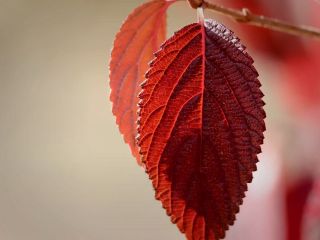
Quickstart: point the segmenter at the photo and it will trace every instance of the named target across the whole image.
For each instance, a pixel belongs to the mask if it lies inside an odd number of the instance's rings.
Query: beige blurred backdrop
[[[116,1],[102,0],[0,0],[0,240],[91,240],[136,239],[143,240],[184,239],[167,217],[159,202],[155,201],[153,190],[144,171],[138,167],[118,132],[108,99],[109,92],[107,66],[114,36],[128,13],[143,1],[133,0],[122,0]],[[169,21],[175,16],[175,22],[170,24],[170,32],[195,19],[195,13],[184,4],[180,3],[171,10]],[[245,226],[249,229],[254,226]]]

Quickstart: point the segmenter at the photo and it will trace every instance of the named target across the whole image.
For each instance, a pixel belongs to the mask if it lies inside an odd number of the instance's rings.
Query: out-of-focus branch
[[[240,10],[226,7],[211,3],[205,0],[188,0],[190,6],[194,8],[201,7],[214,11],[223,15],[228,16],[239,22],[248,24],[269,29],[294,35],[299,36],[306,36],[316,38],[320,40],[320,29],[313,27],[309,26],[297,25],[293,24],[280,20],[259,15],[254,14],[248,9],[244,8]]]

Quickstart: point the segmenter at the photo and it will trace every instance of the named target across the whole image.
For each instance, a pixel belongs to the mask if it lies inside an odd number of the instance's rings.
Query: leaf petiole
[[[204,23],[204,10],[202,6],[197,8],[197,12],[198,22],[200,23]]]

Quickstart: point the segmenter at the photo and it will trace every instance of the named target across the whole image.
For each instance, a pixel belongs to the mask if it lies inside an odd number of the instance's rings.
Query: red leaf
[[[179,31],[162,46],[146,75],[147,79],[142,85],[143,91],[138,95],[141,99],[139,113],[138,144],[148,173],[156,192],[156,198],[161,201],[168,214],[181,231],[185,233],[188,239],[220,239],[224,237],[229,225],[233,224],[240,205],[247,189],[247,185],[252,179],[252,172],[256,170],[257,154],[261,152],[260,146],[263,142],[263,138],[265,112],[262,108],[265,103],[260,99],[264,96],[259,89],[261,85],[257,78],[258,74],[252,65],[253,61],[230,30],[211,20],[206,20],[204,24],[192,24]]]
[[[286,187],[285,198],[287,222],[287,240],[302,240],[302,234],[301,234],[303,219],[303,214],[307,201],[309,195],[312,189],[313,185],[313,179],[309,176],[297,180],[293,183],[287,185]]]
[[[315,182],[313,186],[313,189],[309,197],[305,211],[304,215],[303,240],[316,240],[320,239],[320,178],[318,177]]]
[[[284,62],[284,64],[281,68],[281,74],[282,80],[280,84],[281,91],[284,103],[286,103],[289,108],[296,113],[305,115],[306,112],[310,112],[318,108],[320,100],[320,83],[319,78],[313,76],[319,76],[320,72],[320,64],[319,60],[320,56],[320,48],[316,46],[310,49],[313,51],[306,54],[301,54],[294,57],[287,58]]]
[[[137,94],[141,91],[140,84],[144,79],[144,75],[148,67],[148,62],[153,59],[153,54],[159,47],[161,43],[165,40],[166,34],[166,9],[175,1],[155,0],[144,4],[133,11],[124,23],[116,37],[111,57],[110,68],[110,82],[111,92],[110,99],[113,103],[113,113],[116,117],[116,121],[119,126],[120,131],[124,136],[125,142],[129,144],[133,154],[140,164],[140,158],[135,140],[137,127],[136,123],[137,117],[137,105],[138,101]]]

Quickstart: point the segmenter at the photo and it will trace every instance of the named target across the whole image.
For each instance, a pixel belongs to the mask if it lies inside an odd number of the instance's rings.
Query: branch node
[[[196,9],[202,6],[204,2],[202,1],[204,0],[188,0],[190,6],[194,9]]]
[[[243,18],[242,17],[242,22],[247,22],[251,21],[251,15],[252,15],[251,11],[247,8],[242,8]]]

